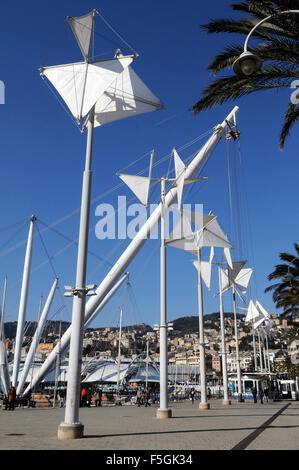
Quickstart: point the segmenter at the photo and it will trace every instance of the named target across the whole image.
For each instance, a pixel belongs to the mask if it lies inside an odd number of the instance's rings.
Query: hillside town
[[[198,320],[196,316],[179,318],[173,322],[173,329],[168,332],[168,354],[169,366],[199,366],[200,360],[198,349]],[[276,372],[287,373],[285,366],[287,358],[297,350],[297,342],[299,326],[299,320],[294,319],[292,322],[277,315],[271,315],[272,325],[271,334],[268,340],[268,353],[271,371]],[[145,324],[140,324],[122,329],[120,350],[122,358],[133,358],[139,355],[149,355],[154,361],[159,362],[159,331]],[[119,342],[119,328],[107,327],[96,329],[87,329],[84,334],[83,347],[83,354],[84,358],[111,359],[117,357]],[[221,374],[221,345],[220,322],[219,314],[215,313],[211,315],[206,315],[204,320],[207,363],[207,369]],[[253,370],[253,341],[251,325],[246,322],[244,316],[238,314],[237,319],[241,370],[245,372]],[[227,355],[227,366],[228,372],[235,372],[237,368],[236,357],[236,346],[233,314],[225,314],[225,328]],[[59,334],[48,327],[36,350],[36,356],[43,360],[50,354],[59,340]],[[32,340],[32,336],[25,336],[23,341],[22,356],[27,354]],[[6,339],[6,347],[8,352],[13,352],[14,339]],[[182,324],[186,326],[182,330]]]

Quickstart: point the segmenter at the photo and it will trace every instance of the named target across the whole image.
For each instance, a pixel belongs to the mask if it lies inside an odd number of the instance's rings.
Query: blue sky
[[[243,42],[244,38],[233,35],[206,35],[199,26],[217,17],[238,17],[230,8],[230,2],[219,0],[207,5],[194,0],[135,1],[105,0],[100,2],[54,1],[50,3],[31,1],[3,5],[1,19],[1,79],[5,85],[5,105],[0,105],[1,127],[1,182],[0,189],[1,213],[0,290],[6,274],[8,278],[7,303],[5,321],[17,320],[26,239],[31,213],[37,215],[41,238],[36,230],[27,314],[27,319],[35,321],[41,294],[45,301],[54,279],[54,270],[60,278],[60,286],[75,284],[77,246],[66,249],[67,239],[77,239],[82,175],[85,155],[86,135],[79,132],[53,95],[41,80],[37,69],[41,64],[52,65],[81,60],[80,53],[66,20],[66,16],[78,16],[96,8],[113,27],[140,55],[133,65],[136,72],[165,105],[167,109],[116,122],[96,129],[94,141],[92,199],[98,199],[91,207],[91,228],[98,222],[95,211],[100,201],[115,205],[120,194],[137,203],[126,186],[99,198],[120,183],[116,173],[154,148],[157,161],[169,154],[174,146],[179,149],[222,121],[235,105],[239,105],[238,126],[241,133],[240,146],[221,140],[202,173],[210,179],[193,190],[184,202],[204,204],[204,212],[213,210],[225,232],[231,237],[227,168],[227,157],[242,159],[243,177],[238,182],[238,196],[247,201],[248,209],[240,203],[242,219],[234,214],[235,227],[241,226],[244,254],[254,272],[248,295],[258,299],[270,313],[276,313],[271,295],[263,293],[268,284],[267,277],[279,260],[279,251],[293,251],[293,243],[297,240],[298,220],[296,213],[298,161],[297,127],[293,131],[282,153],[279,149],[279,135],[281,124],[292,90],[286,89],[249,96],[202,113],[194,118],[189,110],[213,78],[206,68],[211,59],[226,45]],[[125,323],[144,322],[150,324],[159,323],[159,249],[157,241],[149,241],[130,266],[132,289],[129,296],[127,288],[121,290],[91,326],[113,326],[117,321],[120,304],[124,305]],[[188,254],[168,248],[168,320],[197,313],[196,273]],[[99,241],[92,228],[90,235],[87,281],[99,284],[129,241]],[[95,52],[112,51],[123,44],[96,18]],[[71,300],[57,293],[50,318],[71,320]],[[204,313],[218,312],[217,273],[214,268],[211,292],[204,288]],[[203,144],[203,140],[179,153],[184,161]],[[224,294],[225,311],[232,311],[231,294]],[[59,233],[41,230],[61,219],[65,220],[54,227]],[[53,270],[49,263],[39,267],[50,256],[60,252],[52,261]],[[99,268],[100,258],[105,258],[114,249],[108,261]],[[240,255],[240,247],[236,246],[232,256],[235,261]],[[159,172],[167,171],[169,161],[159,167]],[[156,203],[157,192],[152,196]],[[140,163],[146,167],[146,159]]]

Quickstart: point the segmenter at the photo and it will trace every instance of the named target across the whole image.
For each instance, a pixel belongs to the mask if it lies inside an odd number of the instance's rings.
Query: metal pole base
[[[204,405],[204,403],[200,403],[199,405],[199,409],[205,410],[210,409],[210,405],[209,403],[205,403]]]
[[[224,406],[231,405],[231,400],[222,400],[222,405]]]
[[[84,425],[80,423],[73,424],[69,424],[61,423],[59,427],[58,428],[58,433],[57,435],[58,439],[78,439],[83,437],[84,433]]]
[[[156,418],[159,419],[167,419],[172,417],[172,410],[170,409],[158,409],[156,413]]]

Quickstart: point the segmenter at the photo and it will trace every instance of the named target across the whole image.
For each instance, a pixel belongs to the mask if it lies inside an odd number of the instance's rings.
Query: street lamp
[[[259,26],[275,16],[278,16],[283,14],[292,13],[299,13],[299,10],[288,10],[286,11],[279,12],[274,15],[271,15],[265,18],[256,24],[249,33],[245,41],[244,46],[244,52],[235,60],[233,64],[233,68],[234,72],[238,75],[242,75],[249,76],[259,70],[262,64],[261,58],[257,55],[252,53],[247,50],[248,43],[250,38],[253,33]]]

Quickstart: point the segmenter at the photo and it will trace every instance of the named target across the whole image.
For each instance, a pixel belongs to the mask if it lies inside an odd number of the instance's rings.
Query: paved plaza
[[[223,406],[220,400],[210,400],[211,410],[199,410],[197,401],[193,404],[188,400],[171,404],[172,419],[156,419],[157,404],[147,408],[129,405],[80,408],[80,419],[84,426],[84,438],[74,440],[60,440],[56,437],[59,424],[64,421],[65,409],[41,408],[18,408],[14,411],[0,409],[0,450],[123,450],[127,451],[150,450],[179,450],[183,451],[194,450],[299,450],[299,402],[285,401],[272,402],[267,404],[255,404],[251,401],[240,403],[233,401],[231,406]]]

